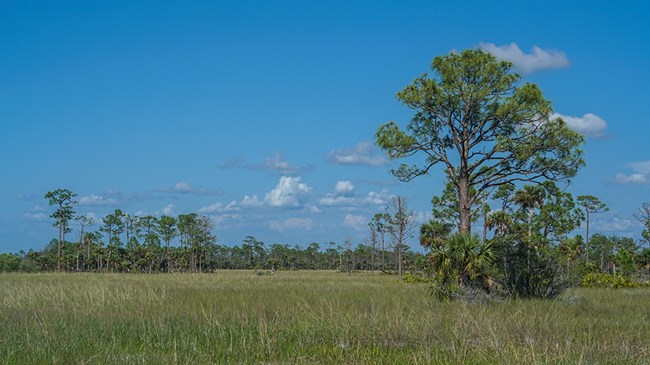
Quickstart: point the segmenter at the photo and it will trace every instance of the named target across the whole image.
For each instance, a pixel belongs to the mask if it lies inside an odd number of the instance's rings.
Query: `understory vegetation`
[[[191,364],[235,363],[249,364],[322,363],[383,363],[406,364],[455,363],[497,363],[501,364],[546,363],[568,364],[643,363],[650,357],[647,334],[650,328],[650,289],[570,289],[553,301],[537,300],[445,303],[431,300],[429,284],[401,284],[395,276],[365,273],[346,274],[320,271],[282,271],[272,275],[259,276],[250,271],[219,271],[212,274],[94,274],[90,273],[0,274],[0,364],[122,364],[126,363]]]

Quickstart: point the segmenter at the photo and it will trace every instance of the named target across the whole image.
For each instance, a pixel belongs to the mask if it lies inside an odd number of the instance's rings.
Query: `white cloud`
[[[311,204],[306,204],[305,207],[305,209],[307,212],[315,214],[320,213],[323,211],[316,206],[310,205]]]
[[[192,187],[186,182],[182,181],[177,183],[176,183],[173,189],[174,190],[180,192],[190,192],[193,190]]]
[[[269,227],[274,230],[280,231],[289,230],[311,230],[313,227],[313,223],[312,219],[308,218],[289,218],[283,221],[272,221],[269,223]]]
[[[284,157],[281,153],[277,152],[269,157],[266,157],[262,163],[253,164],[245,162],[243,157],[238,157],[227,162],[220,166],[221,169],[242,168],[255,171],[268,171],[279,174],[286,175],[295,175],[299,174],[303,171],[308,170],[313,168],[313,166],[300,166],[294,165],[286,161]]]
[[[355,229],[356,230],[361,230],[365,228],[366,228],[367,222],[366,218],[360,215],[347,214],[342,222],[343,226]]]
[[[101,195],[90,194],[89,196],[84,196],[78,199],[78,204],[81,206],[113,206],[118,204],[117,200],[113,198],[107,198]]]
[[[626,165],[636,172],[637,172],[645,174],[650,174],[650,161],[642,161],[638,162],[633,162]]]
[[[163,208],[162,209],[155,212],[155,215],[159,215],[157,216],[164,215],[170,216],[174,215],[174,206],[173,204],[169,204]]]
[[[588,113],[580,117],[568,116],[556,113],[551,115],[551,119],[562,118],[570,129],[583,135],[589,137],[602,137],[607,127],[607,122],[595,114]]]
[[[188,183],[184,181],[180,181],[170,188],[169,187],[165,188],[159,188],[153,192],[176,193],[187,194],[208,195],[218,195],[223,192],[219,190],[211,191],[205,188],[197,188],[192,186]]]
[[[599,219],[594,221],[592,225],[593,231],[610,232],[616,232],[618,233],[623,232],[627,232],[635,228],[635,222],[630,219],[623,219],[615,217],[610,219]]]
[[[42,212],[46,210],[45,208],[39,205],[35,205],[32,209],[33,212]]]
[[[355,147],[331,151],[328,155],[329,161],[337,164],[348,165],[383,166],[388,164],[388,160],[384,156],[380,154],[377,148],[370,142],[365,141],[363,142],[359,142]]]
[[[357,207],[378,205],[378,206],[387,204],[391,196],[385,189],[378,193],[371,191],[365,196],[358,196],[351,194],[343,195],[335,194],[328,194],[319,200],[319,204],[326,206],[336,206]]]
[[[284,159],[283,154],[277,153],[272,156],[265,158],[264,163],[258,168],[265,170],[274,171],[280,174],[287,175],[294,175],[300,173],[302,169],[295,165],[289,163]]]
[[[302,198],[311,192],[311,187],[301,182],[301,177],[292,177],[282,176],[275,188],[266,194],[264,200],[265,204],[271,207],[300,207],[302,204]]]
[[[433,213],[429,211],[425,212],[419,211],[414,214],[414,218],[415,222],[419,225],[421,225],[433,219]]]
[[[239,210],[239,206],[238,208],[236,201],[231,201],[229,204],[225,205],[221,202],[217,202],[208,206],[203,207],[198,210],[199,213],[205,213],[226,212]]]
[[[227,225],[223,223],[230,221],[235,221],[239,219],[239,215],[235,214],[220,214],[218,215],[210,216],[211,219],[216,228],[222,228]]]
[[[335,189],[335,193],[341,195],[345,195],[354,191],[354,186],[351,182],[347,180],[342,180],[344,181],[338,181],[336,184]]]
[[[615,182],[619,184],[639,184],[641,185],[646,184],[650,184],[650,178],[647,174],[637,173],[633,173],[628,175],[620,173],[616,173]]]
[[[522,51],[516,43],[512,43],[507,45],[498,46],[492,43],[481,43],[479,45],[481,49],[492,54],[499,59],[508,61],[524,73],[531,73],[546,69],[563,68],[569,65],[568,58],[564,52],[552,50],[545,50],[537,46],[532,46],[532,53],[528,54]]]
[[[261,207],[263,204],[263,202],[258,200],[258,199],[257,195],[250,196],[246,195],[240,204],[243,207],[252,208]]]
[[[221,213],[228,212],[239,211],[245,208],[257,208],[263,206],[263,202],[259,201],[257,195],[250,196],[246,195],[240,202],[232,201],[227,204],[220,202],[216,202],[210,205],[202,207],[197,211],[200,213]]]
[[[619,184],[640,184],[638,185],[650,184],[650,161],[640,161],[626,164],[634,173],[628,174],[618,173],[615,178],[615,182]]]

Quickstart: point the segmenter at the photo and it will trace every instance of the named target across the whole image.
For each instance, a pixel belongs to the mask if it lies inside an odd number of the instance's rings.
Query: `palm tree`
[[[532,221],[534,213],[534,209],[542,207],[544,199],[546,198],[546,192],[542,186],[536,185],[526,185],[522,189],[517,191],[514,195],[513,201],[518,204],[522,206],[522,208],[527,209],[529,215],[528,220],[528,235],[530,240],[532,236]]]
[[[452,229],[451,225],[438,220],[430,220],[420,226],[420,232],[419,241],[422,246],[427,248],[431,248],[443,245],[446,237],[448,236]]]
[[[476,235],[470,235],[457,233],[450,236],[444,245],[433,248],[430,258],[431,262],[436,273],[442,277],[443,281],[450,284],[454,281],[461,287],[466,287],[478,279],[486,285],[491,281],[488,272],[495,258],[495,254],[491,241],[484,242]]]
[[[491,211],[487,216],[486,221],[486,228],[489,230],[495,229],[495,235],[506,235],[510,233],[512,226],[513,221],[511,216],[506,212],[502,210]]]
[[[532,241],[532,222],[535,208],[541,208],[546,195],[544,188],[538,185],[526,185],[522,189],[515,192],[513,199],[514,203],[521,205],[522,208],[528,210],[528,232],[527,263],[528,268],[530,271],[530,257]],[[534,247],[537,251],[537,246]]]

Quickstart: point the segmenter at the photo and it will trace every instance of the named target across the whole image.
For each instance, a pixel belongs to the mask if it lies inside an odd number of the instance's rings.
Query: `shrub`
[[[414,274],[416,275],[406,272],[403,276],[403,282],[406,283],[429,283],[433,282],[433,278],[432,277],[419,274]]]
[[[637,288],[643,286],[648,286],[644,283],[640,283],[627,276],[625,276],[618,274],[615,275],[606,273],[590,273],[585,276],[582,281],[582,286],[589,288]]]

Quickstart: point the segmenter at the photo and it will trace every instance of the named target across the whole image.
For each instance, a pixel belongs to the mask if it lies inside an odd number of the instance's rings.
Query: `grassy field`
[[[258,276],[249,271],[229,271],[210,274],[133,275],[129,274],[0,274],[0,363],[9,364],[361,364],[419,364],[442,363],[477,364],[519,364],[523,363],[598,364],[650,363],[650,290],[571,290],[555,301],[512,301],[484,304],[458,303],[440,303],[432,299],[425,284],[401,284],[392,276],[363,274],[350,275],[330,272],[279,272],[272,276]]]

